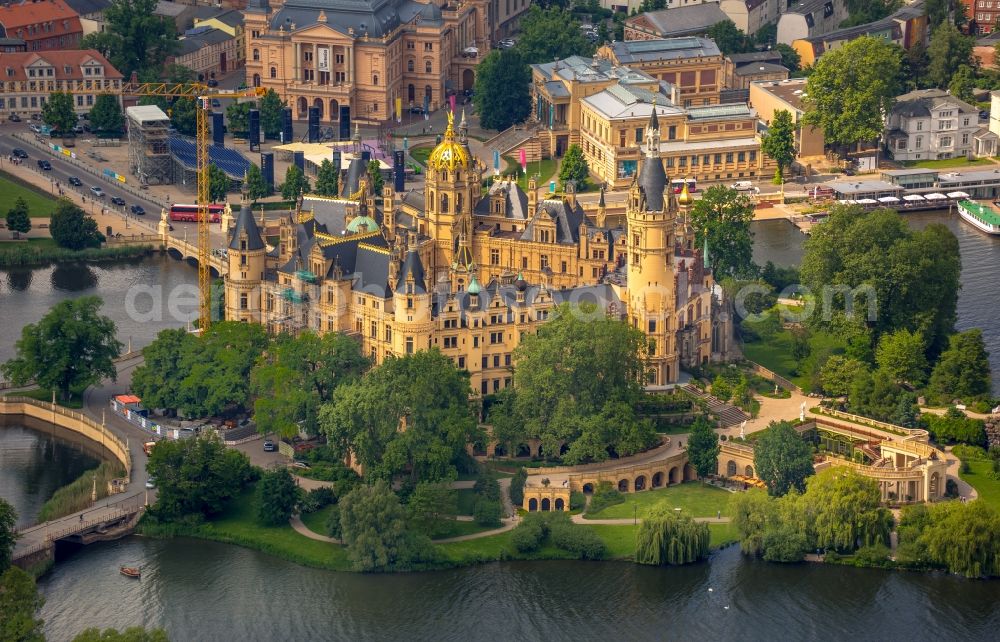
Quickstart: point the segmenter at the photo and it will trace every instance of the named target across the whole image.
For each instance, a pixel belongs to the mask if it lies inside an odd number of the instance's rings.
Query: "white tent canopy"
[[[882,203],[895,203],[900,201],[900,199],[896,197],[892,196],[884,196],[886,197],[881,197],[876,200]]]
[[[903,201],[914,202],[920,202],[925,200],[924,197],[918,194],[911,194],[903,197]]]
[[[876,204],[879,202],[874,199],[866,198],[855,201],[859,204]]]
[[[940,193],[931,193],[924,195],[925,199],[930,200],[944,200],[948,198],[945,195]]]
[[[947,193],[947,197],[956,199],[967,198],[970,196],[966,193],[961,191],[951,192]]]

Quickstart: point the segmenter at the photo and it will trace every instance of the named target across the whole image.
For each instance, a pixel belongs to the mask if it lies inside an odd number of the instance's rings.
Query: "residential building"
[[[494,38],[512,25],[528,7],[528,0],[505,0],[499,16],[494,20],[498,7],[489,0],[471,0],[465,3],[441,5],[407,0],[332,0],[321,7],[313,0],[288,0],[272,6],[269,0],[252,0],[245,13],[247,76],[252,85],[273,89],[292,107],[294,118],[306,118],[310,106],[319,109],[321,122],[341,122],[341,132],[352,118],[378,122],[394,117],[397,100],[402,107],[424,107],[433,110],[445,105],[449,92],[470,91],[474,84],[476,64],[489,49]]]
[[[543,151],[546,155],[562,156],[570,144],[580,144],[581,116],[581,99],[615,85],[638,86],[655,92],[659,86],[659,81],[648,74],[612,64],[609,60],[572,56],[559,61],[532,65],[533,116],[538,123],[539,157]]]
[[[157,4],[153,11],[154,15],[173,21],[176,32],[180,34],[192,27],[194,17],[198,9],[196,6],[167,0],[158,0]]]
[[[83,114],[89,112],[97,96],[102,93],[119,93],[123,76],[96,50],[58,50],[53,51],[13,53],[5,53],[0,60],[0,119],[5,119],[15,113],[22,116],[39,112],[52,91],[73,91],[76,112]]]
[[[924,14],[922,0],[901,8],[893,14],[879,21],[842,29],[838,29],[824,34],[796,40],[790,45],[800,54],[800,63],[803,68],[813,66],[818,58],[825,53],[834,50],[859,37],[865,36],[878,37],[907,49],[917,44],[927,44],[928,39],[927,18]]]
[[[966,157],[973,157],[973,140],[979,130],[978,109],[940,89],[914,90],[898,97],[887,119],[885,139],[886,148],[895,160],[901,161]]]
[[[770,125],[776,112],[783,110],[789,111],[797,128],[795,136],[796,156],[800,159],[825,156],[825,140],[822,130],[802,124],[804,110],[802,102],[807,80],[803,78],[798,78],[781,81],[752,82],[749,89],[749,103],[755,110],[764,125]]]
[[[35,2],[8,3],[0,6],[0,37],[25,40],[27,51],[43,51],[72,49],[78,47],[83,34],[83,30],[79,15],[68,6],[64,0],[42,0]]]
[[[762,27],[777,21],[780,13],[786,5],[787,0],[721,0],[720,5],[721,10],[732,20],[739,29],[750,35],[754,34]]]
[[[715,285],[705,247],[697,249],[689,218],[690,194],[672,194],[659,154],[660,128],[654,117],[645,124],[643,167],[631,185],[625,224],[614,228],[605,222],[603,202],[588,212],[578,203],[571,183],[562,197],[542,199],[533,180],[523,192],[514,181],[499,180],[481,197],[482,165],[471,155],[464,126],[449,124],[441,142],[429,155],[424,192],[410,191],[398,199],[390,187],[377,199],[364,178],[363,159],[355,159],[343,179],[344,195],[340,198],[304,197],[295,211],[281,219],[277,245],[269,252],[246,199],[229,237],[229,265],[225,280],[226,319],[263,323],[272,332],[344,332],[357,339],[375,362],[435,347],[469,373],[471,388],[479,394],[495,393],[511,385],[514,353],[524,335],[535,331],[561,302],[593,302],[599,313],[628,321],[648,336],[647,384],[664,385],[678,381],[681,370],[733,357],[731,329],[722,290]]]
[[[79,15],[83,31],[84,36],[94,33],[98,33],[104,31],[105,23],[104,12],[111,4],[111,0],[64,0],[69,7]]]
[[[976,34],[983,35],[991,33],[996,30],[997,23],[1000,18],[1000,4],[995,0],[960,0],[965,7],[965,13],[969,20],[970,33],[974,35]]]
[[[777,42],[791,45],[794,41],[825,34],[838,29],[841,23],[848,18],[848,13],[845,0],[802,0],[782,13],[777,22]]]
[[[780,52],[774,50],[727,55],[725,61],[725,86],[730,89],[739,89],[748,90],[752,82],[786,80],[789,75],[789,69],[782,65],[782,58]]]
[[[603,46],[597,52],[597,57],[609,60],[615,64],[648,74],[654,78],[664,81],[678,88],[681,106],[717,104],[722,87],[724,58],[714,42],[704,37],[683,37],[677,38],[614,42]]]
[[[721,9],[718,2],[700,3],[638,14],[627,19],[624,26],[624,40],[641,40],[703,35],[714,25],[729,19]]]
[[[179,40],[178,50],[172,58],[171,62],[190,68],[203,79],[214,78],[216,74],[223,75],[243,65],[243,51],[240,47],[240,38],[226,31],[205,25],[189,29]]]
[[[600,0],[600,4],[603,8],[625,13],[629,15],[639,12],[643,0]],[[720,0],[665,0],[665,7],[666,9],[712,3],[718,3]]]
[[[26,42],[22,39],[16,38],[8,38],[4,37],[0,39],[0,53],[10,53],[23,52],[27,50]]]
[[[639,87],[617,85],[582,99],[581,146],[591,172],[613,189],[625,187],[631,183],[639,169],[647,121],[654,118],[659,124],[658,152],[668,179],[689,179],[709,183],[755,178],[766,172],[770,162],[760,152],[756,114],[745,104],[715,105],[683,108],[671,103],[669,96]]]

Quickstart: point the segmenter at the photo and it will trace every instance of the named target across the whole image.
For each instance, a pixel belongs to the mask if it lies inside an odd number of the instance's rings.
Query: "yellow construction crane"
[[[158,96],[166,98],[186,97],[196,99],[196,157],[198,221],[199,311],[199,328],[206,331],[211,322],[210,227],[209,205],[210,201],[209,178],[209,129],[208,122],[212,99],[225,98],[235,98],[240,102],[254,100],[264,95],[265,91],[261,88],[252,88],[232,91],[212,89],[201,83],[123,83],[121,90],[122,96]]]

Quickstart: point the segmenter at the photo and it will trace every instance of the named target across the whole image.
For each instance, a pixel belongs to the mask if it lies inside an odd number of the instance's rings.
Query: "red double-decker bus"
[[[198,222],[198,206],[193,204],[173,204],[170,209],[170,220],[180,222]],[[217,204],[211,204],[208,206],[209,214],[209,219],[211,223],[217,223],[221,222],[221,216],[225,206]]]

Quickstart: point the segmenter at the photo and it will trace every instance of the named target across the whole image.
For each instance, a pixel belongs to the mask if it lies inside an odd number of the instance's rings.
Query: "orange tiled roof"
[[[7,6],[0,6],[0,23],[6,32],[7,37],[18,37],[29,41],[49,38],[56,36],[77,33],[83,33],[79,15],[62,0],[42,0],[35,2],[24,2]],[[51,30],[40,28],[36,29],[34,33],[29,33],[27,26],[32,25],[39,25],[51,22]],[[18,29],[24,30],[21,35],[16,34]],[[67,25],[62,25],[65,20]]]
[[[35,80],[99,80],[101,76],[85,76],[82,69],[84,63],[94,61],[101,64],[104,70],[103,79],[122,79],[122,75],[105,57],[95,50],[54,50],[50,51],[6,53],[0,58],[0,81]],[[26,67],[43,60],[54,68],[54,76],[28,78]],[[69,73],[64,69],[68,66],[71,68]]]

